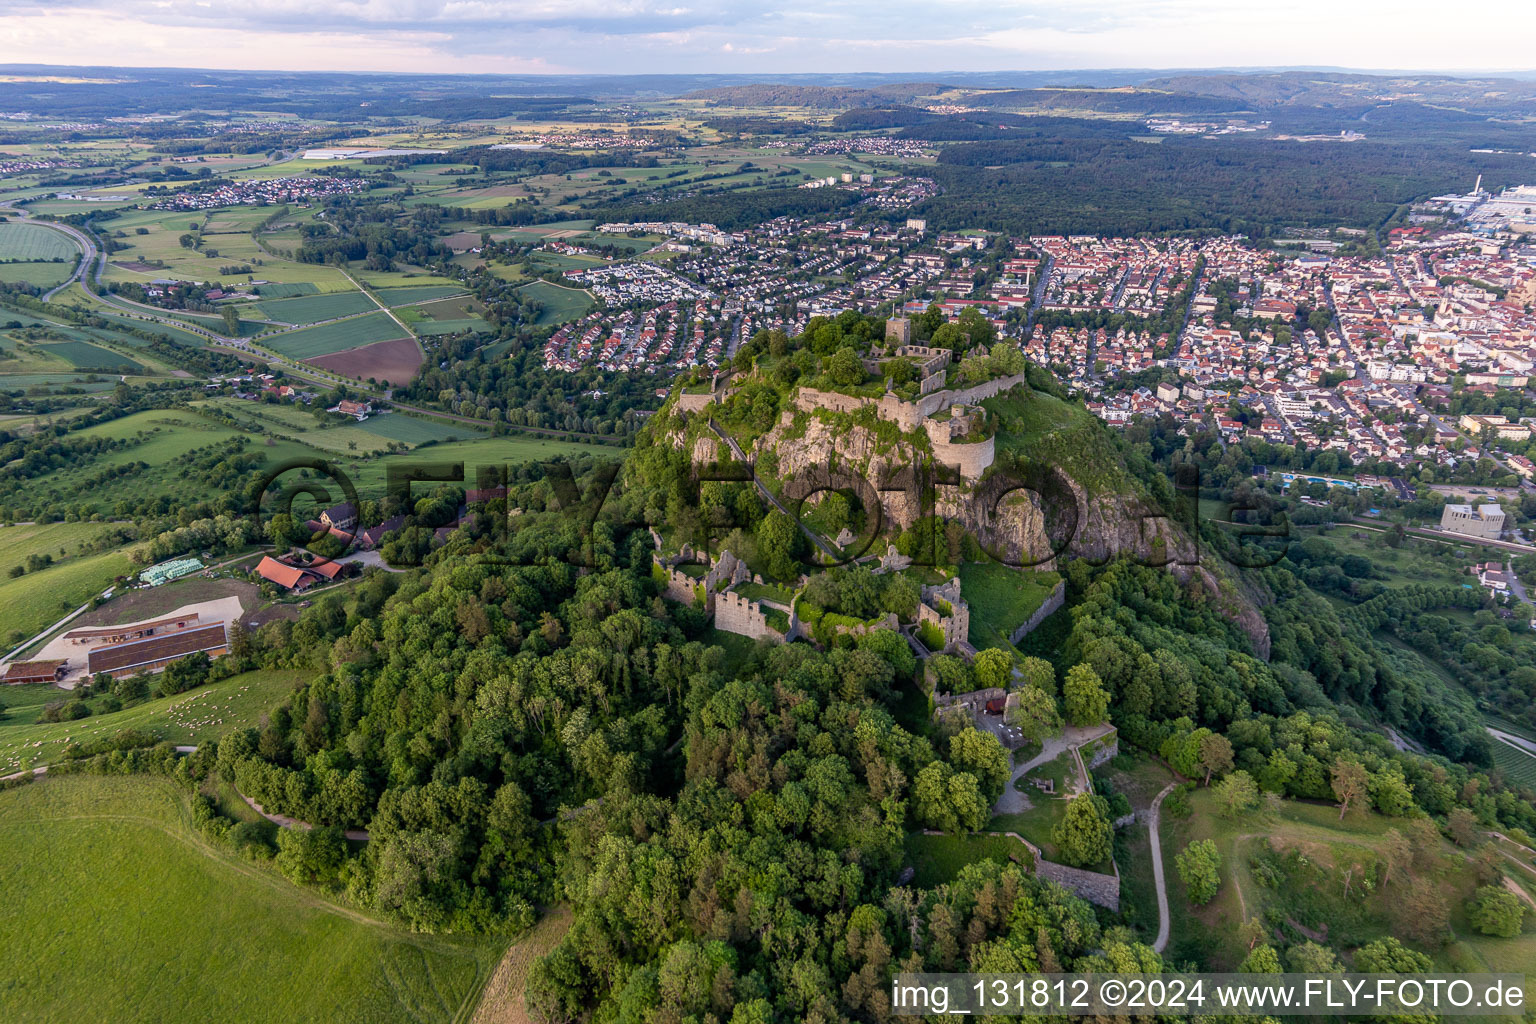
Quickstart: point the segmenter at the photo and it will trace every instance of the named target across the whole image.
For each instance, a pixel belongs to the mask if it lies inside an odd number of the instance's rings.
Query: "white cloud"
[[[1086,0],[822,0],[773,6],[739,0],[306,0],[198,0],[192,5],[161,0],[0,0],[0,61],[22,63],[206,66],[257,69],[643,73],[702,72],[950,71],[1090,67],[1336,66],[1457,70],[1530,67],[1530,33],[1509,30],[1530,20],[1524,4],[1501,0],[1461,12],[1415,0],[1226,0]]]

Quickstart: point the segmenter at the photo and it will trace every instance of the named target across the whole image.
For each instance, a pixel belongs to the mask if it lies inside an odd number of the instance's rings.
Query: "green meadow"
[[[67,745],[114,736],[126,729],[144,730],[173,743],[195,745],[214,740],[235,729],[257,725],[261,716],[268,712],[303,679],[301,672],[285,671],[250,671],[175,696],[155,698],[122,710],[59,723],[37,722],[43,704],[71,699],[70,692],[45,684],[10,687],[0,699],[14,708],[0,724],[0,775],[60,761]],[[17,692],[17,704],[11,705],[10,692]]]
[[[290,883],[267,864],[250,862],[208,842],[191,827],[187,796],[168,781],[139,777],[51,777],[0,795],[0,857],[8,867],[8,884],[0,890],[0,945],[21,954],[5,957],[0,972],[7,1024],[95,1021],[131,1022],[186,1021],[381,1024],[408,1021],[431,1024],[467,1021],[507,942],[495,937],[437,937],[412,934]]]

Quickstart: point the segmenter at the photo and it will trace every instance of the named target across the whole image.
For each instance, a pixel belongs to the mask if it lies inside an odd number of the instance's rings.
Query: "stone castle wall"
[[[756,639],[785,640],[786,636],[768,625],[762,605],[734,592],[724,592],[716,596],[714,625],[719,629]]]
[[[954,443],[947,440],[938,440],[936,436],[941,430],[929,429],[935,461],[939,464],[957,466],[962,480],[978,480],[995,459],[995,437],[989,436],[983,441],[971,443]],[[944,422],[930,419],[925,422],[944,424]],[[947,433],[947,425],[943,425],[941,433]]]
[[[1064,602],[1065,580],[1059,581],[1052,592],[1032,615],[1011,634],[1010,642],[1016,644],[1035,629],[1050,615],[1059,609]]]
[[[1119,911],[1120,877],[1116,874],[1107,874],[1079,869],[1045,860],[1036,854],[1036,873],[1038,877],[1057,883],[1070,890],[1089,902],[1115,911]]]
[[[955,404],[975,404],[1025,382],[1025,375],[1021,373],[992,380],[961,390],[937,390],[919,397],[916,401],[906,402],[890,392],[877,399],[854,396],[802,387],[796,394],[796,406],[806,412],[820,408],[831,411],[852,413],[866,406],[872,406],[880,418],[895,423],[904,431],[914,431],[920,428],[928,417]]]

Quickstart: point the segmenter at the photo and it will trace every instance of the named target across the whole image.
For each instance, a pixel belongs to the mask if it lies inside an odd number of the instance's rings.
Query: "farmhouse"
[[[88,653],[87,672],[92,675],[103,672],[116,676],[161,670],[173,661],[190,654],[205,651],[211,658],[228,652],[225,624],[221,623],[94,649]]]
[[[0,684],[9,685],[47,683],[56,683],[64,676],[67,666],[67,660],[44,660],[12,663],[6,666],[4,673],[0,677]]]
[[[343,502],[321,512],[321,520],[329,527],[345,531],[350,530],[357,525],[357,513],[356,506],[351,502]]]

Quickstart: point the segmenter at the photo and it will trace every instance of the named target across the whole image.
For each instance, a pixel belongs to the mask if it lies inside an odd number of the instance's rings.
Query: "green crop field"
[[[412,325],[414,331],[420,336],[432,336],[454,334],[466,331],[490,331],[490,326],[485,320],[478,318],[452,320],[428,320],[420,321]]]
[[[385,313],[379,312],[264,339],[265,345],[291,358],[304,359],[340,352],[377,342],[405,338],[407,334]]]
[[[359,465],[353,479],[362,497],[384,497],[387,471],[389,466],[436,465],[446,462],[464,462],[466,484],[475,481],[476,467],[549,460],[587,455],[603,458],[622,459],[626,452],[622,448],[527,436],[511,436],[498,438],[481,438],[438,444],[404,455],[371,460]],[[467,432],[457,433],[459,437],[467,437]],[[453,435],[455,428],[449,427],[448,432]]]
[[[585,314],[594,304],[590,296],[582,290],[561,287],[542,281],[534,281],[517,289],[524,297],[536,300],[544,305],[536,324],[540,326],[574,320]]]
[[[0,260],[33,261],[45,261],[60,259],[67,261],[79,254],[79,249],[69,236],[60,231],[39,225],[6,223],[0,225]]]
[[[421,285],[417,286],[385,287],[375,289],[375,293],[381,302],[391,307],[427,302],[465,295],[464,289],[451,285]]]
[[[78,776],[50,778],[0,795],[0,855],[10,872],[0,900],[0,943],[27,954],[7,957],[0,971],[8,1022],[197,1020],[236,1024],[247,1022],[452,1022],[466,1019],[506,945],[505,939],[434,937],[408,933],[289,883],[270,866],[252,863],[210,843],[191,828],[186,796],[165,779]]]
[[[144,730],[173,743],[194,745],[212,741],[233,730],[258,724],[259,718],[279,703],[303,678],[300,672],[286,670],[246,672],[182,694],[152,699],[122,710],[61,723],[41,723],[36,720],[46,702],[70,700],[70,692],[43,684],[15,688],[40,693],[28,694],[26,703],[0,723],[0,775],[60,761],[68,744],[108,738],[126,729]]]
[[[208,338],[193,332],[155,321],[140,320],[128,315],[105,312],[93,307],[91,314],[117,326],[160,334],[179,344],[197,347],[208,345]]]
[[[76,367],[114,370],[131,373],[143,372],[142,365],[125,356],[83,341],[58,342],[37,346],[51,355],[62,359]]]
[[[1520,750],[1500,739],[1490,736],[1495,767],[1504,774],[1511,783],[1536,791],[1536,756]]]
[[[263,299],[279,299],[318,294],[318,290],[314,284],[306,282],[285,284],[271,283],[257,286],[255,290]]]
[[[0,263],[0,283],[25,283],[45,288],[54,286],[66,280],[72,272],[72,264],[67,262],[16,262],[12,263]]]
[[[372,300],[360,292],[336,292],[324,294],[265,301],[256,304],[256,308],[271,319],[290,323],[303,324],[349,316],[370,311],[376,308]]]
[[[89,381],[84,378],[89,374],[62,373],[25,373],[7,374],[2,378],[7,389],[24,388],[43,388],[54,393],[66,391],[98,392],[111,390],[116,387],[118,381],[116,377]]]

